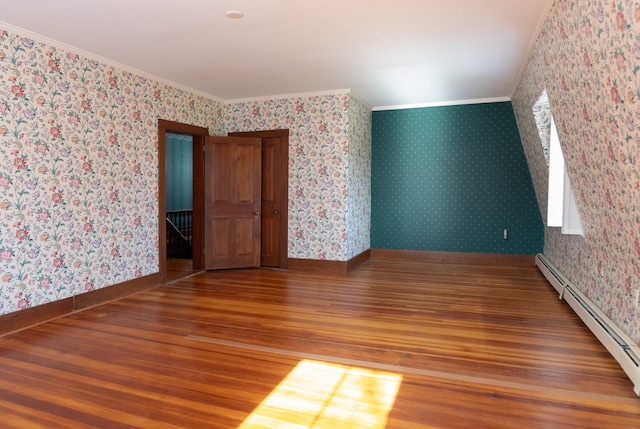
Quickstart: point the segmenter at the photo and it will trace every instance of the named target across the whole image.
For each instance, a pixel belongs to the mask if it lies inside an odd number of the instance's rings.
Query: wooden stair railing
[[[193,212],[190,208],[186,210],[171,210],[166,212],[166,216],[173,224],[176,228],[190,244],[190,246],[192,245],[193,227]]]
[[[167,216],[166,220],[167,230],[166,238],[167,236],[167,258],[188,259],[192,259],[192,246],[190,242],[174,224]]]

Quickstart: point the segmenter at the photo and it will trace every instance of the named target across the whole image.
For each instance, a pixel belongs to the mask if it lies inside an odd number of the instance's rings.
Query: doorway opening
[[[159,272],[162,284],[192,273],[204,270],[205,266],[205,156],[203,150],[209,129],[160,119],[158,124],[158,229]],[[231,133],[229,137],[257,137],[261,139],[263,148],[262,167],[261,237],[261,251],[260,266],[283,268],[288,268],[288,174],[289,130],[272,130],[266,131]],[[192,199],[191,232],[191,266],[186,261],[181,268],[180,259],[167,257],[167,216],[168,212],[167,201],[167,134],[191,137],[192,171],[191,191]]]
[[[166,177],[166,225],[167,237],[166,241],[167,255],[167,276],[168,280],[185,276],[193,272],[193,250],[192,246],[193,236],[193,136],[189,135],[166,132],[166,161],[165,165]]]
[[[203,269],[204,210],[203,205],[203,179],[204,163],[201,149],[208,134],[208,129],[159,119],[158,128],[158,229],[159,271],[162,283],[180,278]],[[167,188],[168,177],[175,181],[174,171],[167,173],[167,157],[173,155],[173,150],[179,150],[190,143],[191,163],[191,180],[184,180],[186,187],[190,185],[191,189],[180,188],[182,192],[189,193],[191,197],[191,216],[185,224],[191,224],[188,233],[185,225],[183,235],[190,234],[189,241],[191,246],[190,259],[174,258],[175,254],[168,255],[168,236],[177,240],[175,232],[167,225],[171,219],[168,215],[167,202],[168,197]],[[178,143],[171,142],[175,135],[182,142]],[[167,150],[167,135],[169,135],[169,154]],[[175,190],[169,190],[169,198],[171,194]],[[176,224],[176,229],[181,230],[180,226]]]

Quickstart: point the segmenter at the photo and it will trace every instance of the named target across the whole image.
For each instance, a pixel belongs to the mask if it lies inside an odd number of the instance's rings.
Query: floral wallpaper
[[[371,165],[372,143],[372,115],[371,108],[352,95],[349,101],[349,115],[348,138],[349,143],[348,154],[347,179],[348,183],[347,222],[348,239],[346,261],[370,249],[371,207]]]
[[[289,129],[289,233],[288,258],[345,261],[350,257],[348,246],[351,225],[360,235],[354,237],[353,249],[368,246],[359,228],[365,228],[369,221],[369,212],[354,207],[354,216],[348,211],[353,203],[348,194],[367,195],[368,183],[365,175],[363,180],[349,182],[349,163],[353,158],[357,170],[359,157],[371,146],[370,134],[363,134],[362,127],[364,113],[355,106],[353,122],[350,121],[351,105],[358,102],[349,94],[342,93],[233,103],[227,104],[224,118],[227,132],[233,132],[278,129]],[[350,134],[350,123],[355,130]],[[357,140],[350,143],[350,136]]]
[[[210,128],[212,133],[221,133],[223,104],[81,56],[0,28],[0,265],[0,315],[119,283],[158,271],[157,180],[157,119],[161,118]]]
[[[640,289],[640,5],[637,1],[557,0],[551,10],[537,41],[513,102],[522,139],[542,213],[546,213],[547,167],[531,109],[542,92],[546,88],[586,237],[562,235],[556,228],[546,228],[544,252],[562,272],[620,327],[636,341],[640,343],[640,310],[634,306],[635,290]]]

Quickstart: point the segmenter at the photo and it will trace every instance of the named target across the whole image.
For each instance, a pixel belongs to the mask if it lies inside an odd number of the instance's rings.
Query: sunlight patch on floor
[[[349,428],[370,429],[383,429],[386,425],[388,414],[392,407],[402,381],[402,375],[343,365],[303,359],[289,374],[237,429],[265,428],[296,429],[324,428],[329,429]]]

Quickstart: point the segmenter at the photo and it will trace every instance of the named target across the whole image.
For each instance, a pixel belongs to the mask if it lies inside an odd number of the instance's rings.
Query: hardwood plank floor
[[[175,280],[189,276],[198,272],[200,270],[193,270],[193,259],[186,259],[168,258],[166,266],[167,282],[171,282]]]
[[[0,338],[0,427],[5,428],[334,428],[640,428],[640,401],[621,369],[534,267],[506,267],[378,260],[368,262],[348,274],[301,272],[271,269],[228,270],[198,274],[163,286]]]

